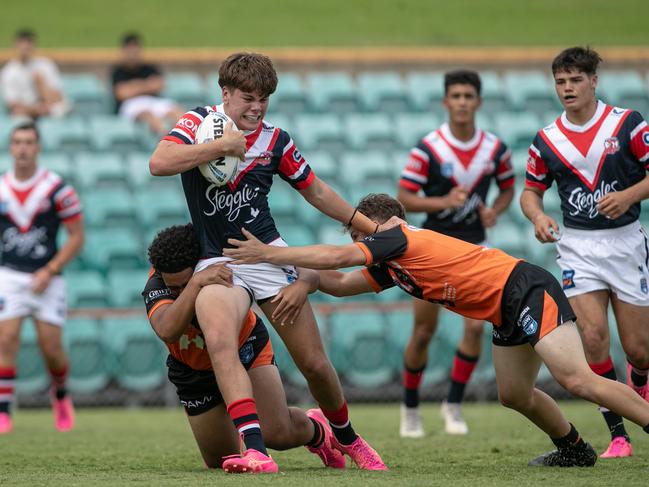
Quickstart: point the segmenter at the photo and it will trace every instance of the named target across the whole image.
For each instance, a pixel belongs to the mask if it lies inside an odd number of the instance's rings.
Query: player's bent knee
[[[300,371],[308,381],[315,380],[319,378],[328,376],[336,372],[333,372],[333,367],[330,362],[324,354],[317,354],[319,355],[312,356],[306,355],[299,363],[295,362]]]
[[[628,361],[633,365],[640,368],[646,368],[649,363],[649,348],[642,345],[645,344],[641,344],[633,343],[635,344],[630,344],[623,347],[627,357]]]
[[[519,411],[527,409],[530,403],[531,397],[529,394],[523,394],[518,391],[504,391],[498,390],[498,397],[501,405],[507,408]]]
[[[417,348],[427,348],[434,335],[436,327],[435,324],[425,323],[417,323],[414,328],[412,336],[412,340]]]
[[[588,371],[589,372],[571,374],[561,377],[556,377],[557,380],[571,395],[589,400],[592,400],[592,389],[593,381],[598,379],[598,377],[594,372]]]

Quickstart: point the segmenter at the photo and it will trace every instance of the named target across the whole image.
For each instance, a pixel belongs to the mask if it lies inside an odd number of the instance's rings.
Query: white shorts
[[[33,293],[31,289],[33,274],[14,270],[4,267],[0,267],[0,321],[22,317],[31,316],[38,320],[59,326],[63,326],[67,312],[67,294],[65,282],[62,276],[54,276],[45,291],[40,295]]]
[[[637,306],[649,306],[649,269],[649,237],[638,221],[623,227],[607,230],[580,230],[565,228],[560,239],[556,244],[558,253],[557,262],[562,272],[562,284],[565,294],[570,297],[598,290],[608,289],[615,293],[620,300]]]
[[[298,277],[298,273],[295,267],[291,265],[285,266],[278,266],[273,264],[263,263],[256,264],[228,265],[233,274],[233,284],[241,287],[247,290],[253,300],[257,302],[277,295],[281,289],[294,282]],[[210,265],[218,263],[231,261],[232,259],[225,257],[217,257],[201,260],[195,268],[195,272],[201,271]],[[287,245],[283,239],[279,238],[269,244],[275,246],[286,247]]]
[[[120,105],[119,115],[132,121],[136,120],[138,116],[145,112],[151,112],[156,118],[163,118],[173,111],[177,106],[173,100],[151,96],[145,95],[128,99]]]

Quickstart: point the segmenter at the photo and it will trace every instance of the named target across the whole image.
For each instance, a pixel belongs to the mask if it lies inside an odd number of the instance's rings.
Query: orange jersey
[[[363,241],[355,244],[365,253],[367,269],[362,270],[369,284],[378,292],[396,285],[415,297],[439,304],[466,317],[490,321],[497,326],[502,325],[501,302],[505,285],[513,269],[521,261],[497,249],[490,249],[465,242],[439,233],[402,224],[398,227],[366,237]]]
[[[273,363],[273,352],[264,323],[252,310],[248,310],[239,337],[239,352],[241,360],[247,369],[262,365]],[[183,335],[176,341],[172,343],[165,342],[170,354],[177,360],[195,370],[211,370],[212,366],[203,335],[194,315],[192,323],[188,325]],[[160,274],[152,269],[143,294],[149,320],[161,306],[173,303],[176,297],[166,285]],[[263,334],[265,337],[257,337],[256,334]]]

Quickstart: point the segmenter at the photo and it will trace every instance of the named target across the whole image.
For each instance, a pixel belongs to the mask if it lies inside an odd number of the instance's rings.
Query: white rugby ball
[[[229,156],[225,156],[214,160],[206,162],[198,166],[201,173],[206,179],[217,186],[223,186],[233,179],[237,171],[238,165],[240,161],[237,157]],[[223,113],[215,112],[210,112],[198,127],[195,138],[195,144],[199,144],[211,141],[222,137],[224,129],[227,123],[232,121],[228,116]],[[233,129],[238,130],[236,126],[233,122]]]

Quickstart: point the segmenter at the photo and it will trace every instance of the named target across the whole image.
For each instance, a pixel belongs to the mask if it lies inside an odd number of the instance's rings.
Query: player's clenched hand
[[[468,192],[465,186],[460,185],[452,188],[450,192],[445,196],[446,204],[448,208],[461,208],[464,204],[466,200]]]
[[[300,313],[307,299],[309,291],[309,284],[299,280],[282,289],[270,302],[279,303],[272,314],[273,321],[278,322],[283,326],[287,324],[293,324]]]
[[[42,268],[34,272],[32,280],[32,291],[36,294],[41,294],[45,291],[51,281],[52,275],[48,268]]]
[[[228,287],[232,287],[232,271],[223,264],[213,264],[198,272],[193,277],[199,286],[203,287],[209,285],[216,284]]]
[[[251,233],[242,227],[242,232],[247,240],[228,239],[228,243],[235,247],[223,249],[224,256],[229,257],[233,259],[232,264],[252,264],[262,262],[266,260],[266,252],[269,246],[264,244],[260,241]]]
[[[559,226],[553,218],[543,213],[541,213],[532,220],[534,225],[536,238],[542,243],[547,243],[554,242],[558,239],[554,236],[559,234]]]
[[[236,130],[233,127],[233,123],[230,121],[225,125],[222,137],[215,139],[224,155],[238,157],[241,161],[245,161],[246,145],[246,140],[242,131]]]
[[[484,228],[490,228],[495,226],[497,222],[497,212],[492,208],[485,205],[481,203],[478,209],[479,216],[482,224]]]
[[[632,203],[632,201],[627,197],[626,192],[623,191],[619,192],[611,192],[602,197],[597,204],[597,210],[603,215],[611,219],[616,219],[625,214],[628,210]]]

